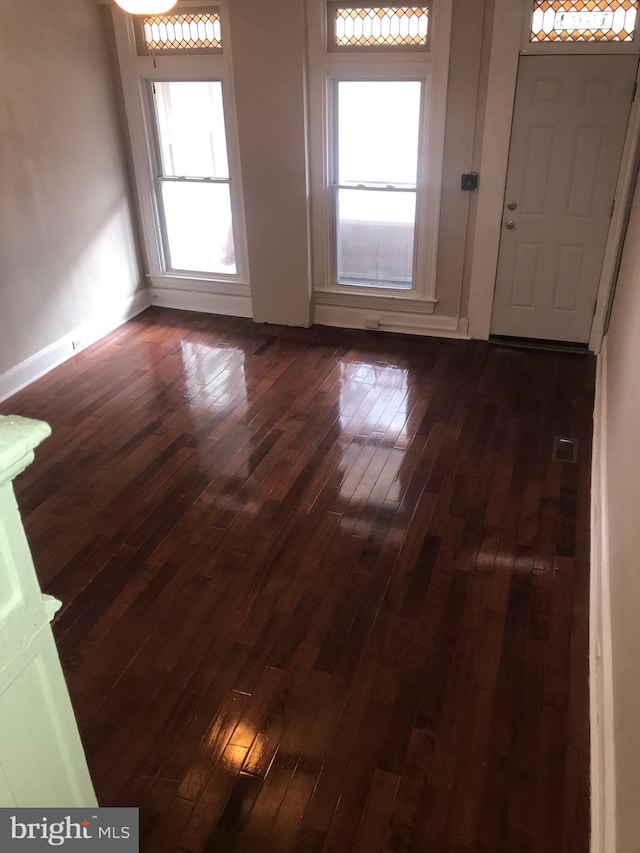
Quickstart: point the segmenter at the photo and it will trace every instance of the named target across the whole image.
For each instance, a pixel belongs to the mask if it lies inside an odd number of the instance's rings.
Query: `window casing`
[[[222,47],[177,50],[171,49],[152,51],[152,55],[140,55],[140,20],[114,9],[113,17],[130,134],[140,215],[151,287],[195,290],[250,298],[241,180],[229,45],[224,3],[210,7],[220,19]],[[196,8],[200,12],[207,6],[200,3]]]
[[[316,304],[374,308],[378,304],[400,310],[433,313],[436,304],[435,282],[438,224],[443,155],[451,7],[450,0],[441,0],[429,6],[429,41],[419,50],[400,45],[380,52],[365,48],[334,52],[329,45],[335,4],[317,1],[309,20],[312,195],[314,260],[313,273]],[[341,173],[340,105],[341,86],[345,92],[353,84],[375,84],[413,88],[413,102],[416,106],[419,130],[415,139],[414,177],[397,176],[389,178],[369,172],[359,179]],[[369,223],[379,217],[381,229],[387,224],[387,245],[381,249],[375,275],[368,275],[362,264],[355,263],[357,274],[351,276],[345,259],[345,241],[341,236],[341,226],[350,221],[354,244],[368,241],[370,248],[377,240],[363,237],[368,223],[356,225],[358,217],[340,216],[350,198],[358,194],[369,193],[371,212]],[[400,256],[411,260],[411,274],[401,274]],[[378,216],[373,209],[383,210],[386,198],[389,203],[389,217]],[[416,214],[411,225],[413,206]]]

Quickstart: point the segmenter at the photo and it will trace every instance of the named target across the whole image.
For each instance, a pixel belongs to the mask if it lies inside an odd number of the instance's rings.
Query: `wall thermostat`
[[[478,189],[478,173],[471,172],[462,174],[461,179],[461,189],[467,191],[472,191]]]

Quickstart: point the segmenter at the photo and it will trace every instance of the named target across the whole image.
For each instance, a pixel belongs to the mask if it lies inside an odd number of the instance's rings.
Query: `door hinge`
[[[615,198],[614,198],[611,204],[610,215],[610,219],[612,218],[615,206]]]
[[[636,80],[633,85],[632,95],[631,102],[633,103],[635,100],[638,84]]]

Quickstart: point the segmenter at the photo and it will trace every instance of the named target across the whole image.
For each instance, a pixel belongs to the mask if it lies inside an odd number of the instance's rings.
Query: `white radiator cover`
[[[13,479],[30,464],[34,457],[34,449],[52,432],[46,423],[14,416],[0,417],[0,807],[89,807],[97,804],[78,730],[49,622],[61,604],[41,592],[13,490]]]

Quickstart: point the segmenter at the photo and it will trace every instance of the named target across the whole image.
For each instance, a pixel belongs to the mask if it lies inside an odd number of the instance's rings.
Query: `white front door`
[[[560,56],[524,56],[520,58],[503,216],[503,225],[492,316],[491,334],[583,343],[588,341],[639,58],[633,55],[564,55]]]

